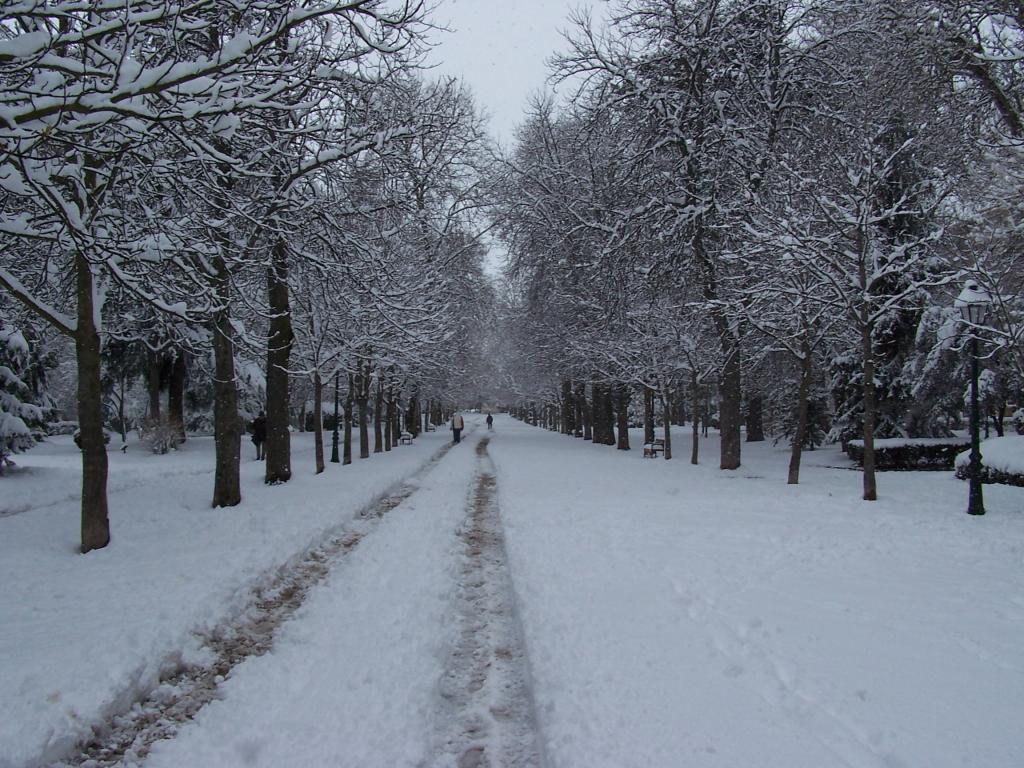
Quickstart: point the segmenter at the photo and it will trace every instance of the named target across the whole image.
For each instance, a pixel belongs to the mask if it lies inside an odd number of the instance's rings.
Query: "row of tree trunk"
[[[587,383],[566,378],[562,380],[558,402],[520,404],[512,409],[512,415],[528,423],[602,444],[614,445],[621,450],[629,450],[629,410],[633,394],[630,386],[620,382],[608,382],[594,377],[589,384],[590,398],[587,397]],[[686,415],[691,414],[693,431],[691,463],[698,464],[700,431],[706,436],[710,417],[710,393],[707,387],[702,386],[694,373],[688,392],[683,388],[660,391],[648,386],[641,387],[643,406],[644,442],[649,444],[655,441],[655,401],[661,403],[664,449],[664,458],[671,459],[671,426],[683,426],[688,420]],[[750,397],[745,415],[748,442],[764,441],[763,408],[761,397]],[[738,450],[738,438],[726,441],[730,456]]]
[[[180,443],[186,441],[185,426],[185,393],[187,381],[188,365],[186,353],[182,350],[174,350],[157,352],[147,349],[146,372],[146,380],[148,400],[147,418],[153,424],[158,424],[166,417],[161,406],[161,393],[165,387],[168,393],[167,400],[166,421],[177,432]]]

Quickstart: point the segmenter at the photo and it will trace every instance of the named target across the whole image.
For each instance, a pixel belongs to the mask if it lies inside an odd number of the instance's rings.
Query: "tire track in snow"
[[[529,664],[517,611],[496,498],[495,470],[487,452],[489,438],[484,436],[476,446],[479,468],[476,485],[469,495],[467,515],[459,532],[463,550],[457,567],[459,580],[455,610],[458,629],[447,659],[440,690],[447,721],[438,759],[429,765],[453,765],[459,768],[531,768],[545,764],[530,683]]]
[[[272,647],[277,628],[290,618],[302,604],[312,588],[324,580],[332,568],[372,532],[381,518],[411,496],[419,487],[418,481],[432,470],[453,446],[446,444],[415,472],[362,509],[353,520],[344,523],[276,570],[254,583],[246,607],[234,618],[199,636],[199,643],[208,660],[200,665],[185,665],[179,657],[166,660],[164,666],[169,670],[158,686],[142,699],[121,707],[105,722],[93,726],[93,736],[77,744],[67,758],[51,764],[52,768],[104,768],[117,765],[136,765],[142,762],[157,741],[171,738],[207,704],[218,697],[219,686],[235,666],[248,658],[264,654]],[[120,699],[130,703],[135,694],[127,690]]]

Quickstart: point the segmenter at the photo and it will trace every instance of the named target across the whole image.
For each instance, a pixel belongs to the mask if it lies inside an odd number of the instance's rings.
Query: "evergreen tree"
[[[29,450],[42,435],[44,425],[52,411],[52,403],[45,391],[45,382],[40,361],[33,352],[24,334],[13,325],[3,324],[0,328],[0,476],[6,467],[13,465],[11,455]]]

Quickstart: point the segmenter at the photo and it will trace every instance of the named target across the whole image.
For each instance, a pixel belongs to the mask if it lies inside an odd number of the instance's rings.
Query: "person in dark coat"
[[[266,427],[266,418],[262,409],[252,423],[252,440],[256,448],[256,460],[265,460],[264,445],[267,436]]]
[[[493,426],[493,415],[489,413],[488,413],[486,418],[486,422],[488,430],[491,430]]]

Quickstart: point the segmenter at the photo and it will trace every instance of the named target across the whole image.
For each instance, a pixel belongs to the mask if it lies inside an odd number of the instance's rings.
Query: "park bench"
[[[643,449],[643,458],[657,458],[659,453],[664,453],[665,449],[664,438],[655,438],[653,442],[644,444]]]
[[[411,445],[413,441],[413,437],[411,433],[407,432],[401,432],[399,440],[400,445]]]

